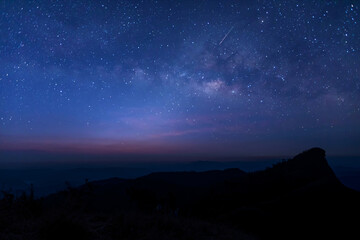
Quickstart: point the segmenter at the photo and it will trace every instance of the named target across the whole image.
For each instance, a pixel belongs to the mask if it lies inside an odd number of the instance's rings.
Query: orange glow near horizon
[[[89,140],[85,141],[73,140],[53,140],[47,139],[45,140],[36,140],[12,141],[0,144],[0,150],[11,151],[23,151],[29,150],[59,153],[75,153],[98,154],[181,154],[200,154],[205,152],[203,144],[177,143],[154,141],[126,141],[104,140]]]

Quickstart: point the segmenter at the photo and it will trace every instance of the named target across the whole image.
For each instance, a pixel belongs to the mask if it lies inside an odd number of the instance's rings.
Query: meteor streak
[[[231,32],[232,31],[234,27],[232,26],[225,36],[223,37],[219,44],[219,47]]]

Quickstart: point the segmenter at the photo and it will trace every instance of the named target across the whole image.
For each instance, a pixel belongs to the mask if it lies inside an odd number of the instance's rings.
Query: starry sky
[[[194,0],[190,1],[120,1],[50,0],[38,1],[0,0],[0,150],[40,150],[70,152],[74,151],[104,153],[159,153],[237,155],[255,156],[292,154],[316,146],[325,148],[329,154],[348,155],[360,154],[360,1],[291,0],[211,1]]]

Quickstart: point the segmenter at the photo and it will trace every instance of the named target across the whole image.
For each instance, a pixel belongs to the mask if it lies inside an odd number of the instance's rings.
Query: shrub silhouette
[[[40,231],[40,238],[44,240],[48,240],[50,239],[55,240],[78,239],[85,240],[92,239],[92,234],[83,226],[79,223],[77,223],[74,221],[64,216],[62,216],[57,219],[51,222],[46,224]]]

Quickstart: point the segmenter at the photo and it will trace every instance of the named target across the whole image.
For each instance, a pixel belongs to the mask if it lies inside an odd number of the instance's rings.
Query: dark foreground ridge
[[[21,199],[14,199],[6,195],[0,204],[0,239],[211,239],[324,239],[328,238],[351,239],[358,239],[360,193],[344,186],[336,177],[325,158],[325,151],[319,148],[313,148],[298,155],[291,159],[279,163],[262,171],[247,173],[238,169],[229,169],[222,171],[190,172],[172,172],[154,173],[132,180],[116,178],[87,183],[79,188],[71,188],[39,200],[33,200],[31,196],[24,195]]]

